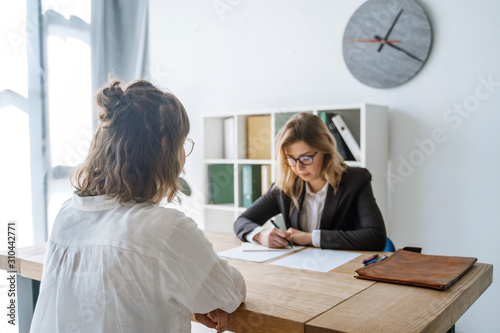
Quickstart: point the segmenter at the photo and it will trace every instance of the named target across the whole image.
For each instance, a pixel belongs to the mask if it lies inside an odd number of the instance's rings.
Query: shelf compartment
[[[204,159],[208,160],[213,159],[234,159],[236,155],[236,148],[234,144],[235,140],[234,121],[235,118],[231,116],[222,116],[218,117],[210,117],[204,118]]]

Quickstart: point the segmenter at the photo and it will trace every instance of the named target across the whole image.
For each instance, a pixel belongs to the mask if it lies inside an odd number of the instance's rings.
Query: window
[[[46,115],[46,124],[50,154],[48,158],[49,166],[47,181],[47,230],[50,237],[53,222],[62,203],[71,197],[72,189],[68,179],[69,170],[82,162],[86,156],[92,136],[92,109],[90,35],[90,1],[74,2],[68,2],[66,6],[52,1],[43,1],[42,6],[44,21],[44,40],[46,47],[45,63],[47,88]]]
[[[31,245],[33,242],[32,193],[32,179],[30,129],[30,123],[28,101],[28,73],[27,42],[28,36],[26,19],[27,15],[26,1],[7,2],[0,5],[0,136],[0,152],[2,159],[0,166],[0,200],[1,204],[0,215],[0,242],[2,251],[7,250],[7,223],[11,220],[16,221],[17,237],[16,247]],[[6,304],[8,287],[6,279],[1,279],[0,284],[0,297],[2,304]],[[18,327],[9,324],[3,319],[0,323],[0,332],[11,333],[17,332]]]
[[[29,245],[33,242],[33,231],[31,187],[30,140],[30,131],[28,101],[28,66],[26,41],[28,37],[26,17],[27,17],[26,1],[17,1],[7,4],[3,4],[0,13],[0,29],[2,38],[0,40],[0,80],[0,153],[2,157],[0,176],[0,199],[2,206],[0,213],[1,228],[0,233],[0,244],[6,244],[7,221],[12,220],[17,222],[18,246]]]
[[[46,240],[56,214],[63,202],[72,195],[68,177],[69,169],[82,162],[86,155],[92,134],[92,115],[90,49],[90,1],[54,1],[27,0],[0,5],[1,51],[0,58],[0,152],[3,156],[0,177],[2,208],[0,212],[0,220],[4,226],[10,220],[17,221],[18,248]],[[5,245],[6,232],[2,226],[0,233],[0,243]]]

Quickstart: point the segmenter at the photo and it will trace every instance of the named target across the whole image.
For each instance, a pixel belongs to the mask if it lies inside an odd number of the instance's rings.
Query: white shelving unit
[[[208,230],[232,233],[234,220],[247,208],[241,207],[240,200],[240,181],[242,165],[271,165],[271,180],[275,181],[275,143],[276,135],[280,128],[292,115],[302,112],[308,112],[319,115],[323,112],[330,112],[342,115],[347,125],[360,145],[361,155],[361,161],[345,161],[350,166],[366,167],[372,174],[372,188],[379,207],[387,224],[388,213],[387,186],[386,175],[388,163],[388,108],[383,106],[361,103],[359,104],[322,106],[264,110],[248,111],[220,114],[212,114],[204,116],[203,130],[204,144],[204,178],[206,202],[204,208],[205,228]],[[271,119],[270,133],[271,159],[247,159],[247,132],[246,123],[247,117],[255,115],[269,115]],[[209,204],[209,180],[208,173],[209,165],[224,164],[231,165],[233,169],[234,202],[227,204]],[[233,129],[231,135],[233,151],[228,154],[236,158],[226,159],[224,148],[224,122],[225,118],[233,118]]]

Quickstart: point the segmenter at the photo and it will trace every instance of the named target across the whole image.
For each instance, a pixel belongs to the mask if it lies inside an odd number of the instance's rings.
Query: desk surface
[[[375,331],[394,332],[446,332],[488,287],[492,282],[493,265],[477,263],[459,280],[447,290],[443,291],[364,280],[353,278],[354,270],[361,266],[361,259],[375,253],[356,251],[363,255],[327,273],[299,270],[279,266],[228,259],[230,263],[241,271],[247,284],[247,299],[236,311],[231,331],[240,332],[369,332]],[[18,249],[17,256],[20,260],[19,275],[36,280],[41,280],[44,259],[45,243],[22,249]],[[218,252],[239,246],[240,242],[234,235],[214,232],[205,232],[206,236],[214,245],[214,250]],[[5,251],[0,253],[0,269],[7,270],[7,259]]]

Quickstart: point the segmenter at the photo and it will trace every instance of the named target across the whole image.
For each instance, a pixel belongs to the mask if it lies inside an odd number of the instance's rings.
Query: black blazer
[[[353,250],[383,250],[386,243],[386,233],[383,219],[372,192],[371,183],[371,175],[367,169],[354,167],[348,167],[342,176],[337,193],[329,185],[320,224],[321,235],[320,240],[321,248]],[[253,203],[234,223],[234,230],[236,234],[243,242],[247,240],[243,237],[257,227],[262,225],[270,218],[281,212],[287,229],[291,227],[300,230],[299,221],[300,212],[295,208],[290,212],[291,199],[280,190],[271,188],[268,192]],[[299,206],[302,205],[305,195],[305,188],[299,199]]]

